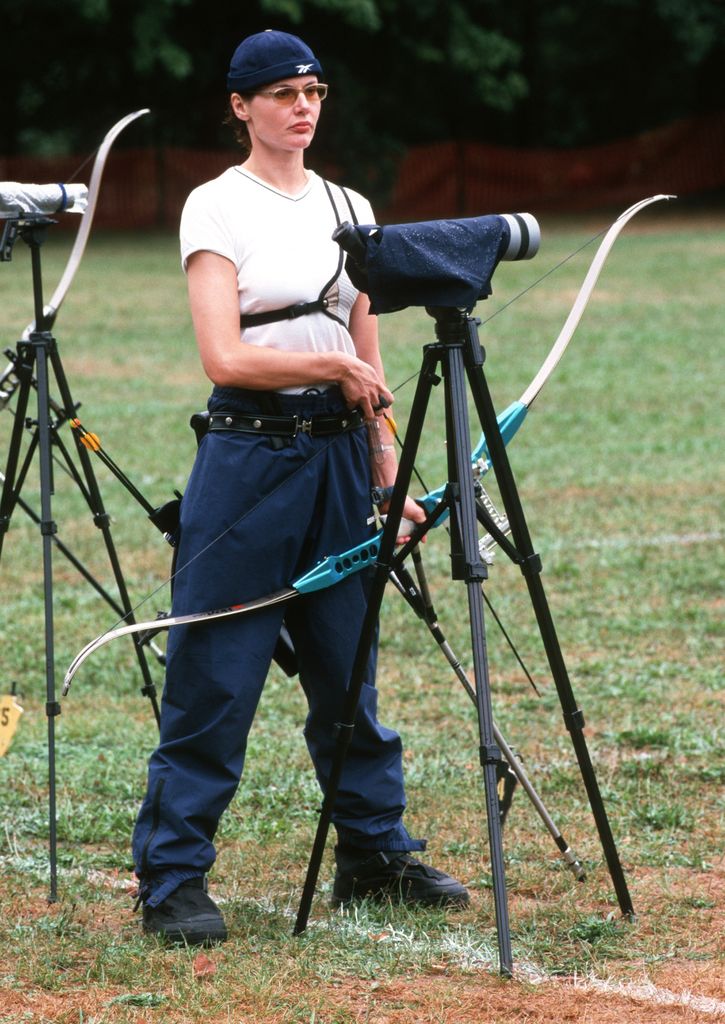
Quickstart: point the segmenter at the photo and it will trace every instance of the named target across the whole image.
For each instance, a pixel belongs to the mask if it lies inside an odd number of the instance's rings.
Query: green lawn
[[[617,243],[571,347],[509,450],[575,693],[587,720],[586,734],[639,917],[633,925],[621,921],[520,571],[498,554],[485,590],[538,685],[534,693],[490,616],[487,620],[494,714],[560,829],[588,867],[585,885],[572,879],[524,793],[518,791],[503,834],[519,997],[532,976],[585,974],[602,979],[662,978],[662,970],[702,968],[716,976],[717,896],[722,893],[722,622],[723,592],[722,343],[725,231],[722,220],[682,217],[675,206],[642,212]],[[309,932],[295,940],[291,933],[320,800],[300,733],[305,707],[295,682],[273,669],[252,734],[245,777],[220,832],[213,888],[224,901],[233,939],[211,957],[213,978],[200,985],[191,952],[169,952],[142,938],[128,898],[130,834],[156,729],[129,642],[110,643],[81,668],[57,722],[59,903],[47,908],[47,759],[41,539],[37,527],[18,508],[4,541],[0,571],[3,693],[15,682],[26,713],[0,769],[2,795],[0,938],[7,951],[1,970],[0,1021],[374,1021],[347,992],[353,978],[373,989],[399,978],[411,984],[391,1021],[454,1019],[413,1012],[416,979],[468,980],[475,971],[489,984],[497,966],[477,728],[473,707],[425,629],[391,588],[384,601],[379,679],[382,720],[400,730],[405,740],[410,830],[429,839],[429,858],[467,881],[474,895],[472,908],[459,915],[366,907],[344,918],[327,909],[332,863],[327,855]],[[174,237],[95,236],[54,330],[81,420],[154,505],[183,489],[195,450],[188,416],[205,405],[207,386],[196,355]],[[487,375],[499,411],[525,389],[563,323],[594,250],[594,244],[481,328]],[[133,602],[144,619],[167,607],[170,549],[107,468],[93,461]],[[118,618],[56,551],[54,616],[57,686],[79,648]],[[398,423],[403,433],[423,345],[433,340],[433,321],[420,309],[381,317],[382,345]],[[499,266],[491,299],[476,310],[485,319],[602,227],[593,219],[542,222],[542,251],[533,262]],[[110,588],[107,556],[78,489],[58,464],[52,505],[59,538]],[[464,586],[449,579],[447,534],[437,529],[425,544],[424,557],[441,625],[467,668],[470,650]],[[12,347],[33,312],[27,249],[18,241],[13,260],[0,268],[0,324],[4,347]],[[438,400],[428,418],[418,466],[428,488],[444,483],[446,446]],[[68,251],[69,235],[57,233],[42,250],[46,297],[52,292]],[[0,414],[0,449],[7,452],[14,400]],[[35,467],[22,496],[39,508]],[[27,1005],[11,1001],[19,990],[29,993]]]

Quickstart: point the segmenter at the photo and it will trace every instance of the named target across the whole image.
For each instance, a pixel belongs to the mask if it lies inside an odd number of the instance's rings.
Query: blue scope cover
[[[351,254],[347,267],[354,284],[370,296],[372,313],[392,312],[411,306],[447,307],[472,309],[476,302],[490,295],[493,272],[501,259],[531,258],[538,249],[538,224],[530,214],[489,215],[470,218],[432,221],[395,225],[348,225],[335,236],[345,250]]]

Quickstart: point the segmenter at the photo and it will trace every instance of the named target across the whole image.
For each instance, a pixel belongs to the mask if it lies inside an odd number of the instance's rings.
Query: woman
[[[270,31],[247,37],[235,51],[227,81],[232,115],[249,147],[246,160],[191,193],[181,219],[181,244],[193,322],[203,366],[214,386],[209,402],[210,430],[202,440],[183,501],[173,613],[237,604],[279,589],[328,554],[353,547],[371,536],[371,482],[384,500],[397,474],[393,439],[379,411],[393,400],[384,380],[375,319],[343,270],[341,252],[330,236],[340,220],[374,221],[369,204],[360,196],[332,186],[304,167],[304,152],[311,143],[327,88],[318,78],[323,69],[306,43],[286,33]],[[134,832],[133,850],[146,931],[191,944],[224,940],[227,931],[220,912],[206,892],[204,877],[216,858],[212,837],[241,777],[248,734],[283,621],[293,641],[302,685],[310,708],[304,734],[323,790],[335,747],[335,731],[365,609],[365,573],[359,573],[326,590],[243,617],[171,631],[159,746],[150,759],[148,789]],[[426,844],[409,836],[401,820],[405,805],[400,738],[376,721],[375,654],[373,650],[333,818],[338,835],[333,899],[341,904],[357,896],[389,896],[430,903],[465,904],[469,896],[461,884],[409,856]],[[421,522],[423,511],[408,498],[404,516]]]

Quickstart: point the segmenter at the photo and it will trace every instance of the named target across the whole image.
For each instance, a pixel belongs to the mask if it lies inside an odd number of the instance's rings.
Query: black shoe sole
[[[384,903],[389,902],[400,905],[447,909],[462,909],[470,905],[470,896],[468,892],[447,895],[441,894],[427,897],[404,894],[396,890],[387,890],[375,889],[357,893],[347,896],[341,896],[333,893],[329,904],[334,908],[349,906],[354,903],[366,900],[377,903]]]
[[[222,943],[228,939],[227,928],[216,920],[211,921],[205,926],[203,919],[186,922],[176,922],[173,927],[167,928],[163,926],[156,927],[143,925],[144,934],[153,935],[170,945],[189,946],[209,946]]]

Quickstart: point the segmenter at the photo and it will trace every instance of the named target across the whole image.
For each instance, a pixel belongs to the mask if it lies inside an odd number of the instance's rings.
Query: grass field
[[[0,1021],[315,1024],[712,1021],[725,1015],[723,980],[723,557],[722,360],[725,229],[723,218],[683,216],[674,205],[641,213],[617,243],[571,347],[509,450],[576,697],[587,718],[586,734],[638,917],[632,924],[621,919],[519,569],[498,554],[485,590],[536,681],[534,693],[491,618],[487,622],[494,709],[501,731],[520,754],[545,806],[588,869],[584,885],[574,880],[523,791],[517,791],[504,833],[515,969],[513,982],[499,978],[476,721],[473,707],[422,625],[392,589],[385,597],[380,668],[381,719],[401,731],[405,740],[410,831],[429,838],[429,858],[470,885],[473,905],[459,914],[364,906],[344,916],[328,910],[332,858],[328,850],[309,930],[299,939],[291,934],[320,801],[300,731],[305,710],[297,683],[273,669],[252,734],[245,778],[219,833],[219,857],[211,881],[230,924],[230,942],[212,951],[168,950],[141,936],[131,896],[129,839],[156,730],[129,642],[112,642],[82,667],[57,721],[59,900],[48,905],[48,787],[41,539],[37,526],[18,508],[5,538],[0,569],[2,653],[0,693],[16,684],[25,713],[1,767]],[[54,330],[83,423],[154,505],[183,489],[195,449],[188,416],[205,405],[207,387],[196,356],[174,238],[111,236],[94,238]],[[488,379],[499,410],[524,391],[567,315],[594,249],[594,244],[481,328]],[[137,617],[150,618],[167,607],[170,549],[105,466],[94,464]],[[58,552],[53,554],[56,684],[79,648],[118,618]],[[433,340],[433,323],[420,309],[382,317],[383,348],[398,424],[404,431],[413,389],[423,344]],[[499,267],[493,297],[476,310],[484,321],[603,225],[592,219],[542,221],[543,245],[536,261]],[[76,485],[57,464],[53,508],[59,538],[111,589],[106,552]],[[425,545],[424,558],[442,628],[465,665],[470,647],[464,588],[449,579],[447,535],[437,529]],[[0,330],[10,348],[33,315],[29,258],[21,242],[0,271]],[[444,482],[446,456],[439,404],[430,413],[418,466],[428,488]],[[65,261],[70,237],[60,233],[43,247],[44,278],[48,297]],[[0,414],[0,450],[7,451],[15,399]],[[35,463],[22,497],[39,508]]]

